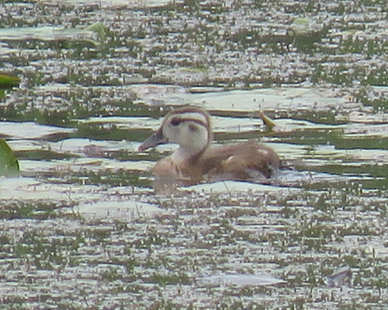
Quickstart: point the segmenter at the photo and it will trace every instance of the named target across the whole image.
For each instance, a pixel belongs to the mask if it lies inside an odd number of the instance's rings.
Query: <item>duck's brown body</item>
[[[171,184],[170,180],[175,180],[177,184],[188,186],[204,181],[229,180],[262,180],[270,177],[280,165],[280,161],[275,151],[268,147],[253,141],[216,147],[210,147],[212,134],[210,123],[210,116],[204,110],[193,107],[189,107],[173,111],[168,114],[157,132],[140,145],[139,151],[164,143],[176,143],[180,145],[173,154],[157,162],[153,169],[155,175]]]

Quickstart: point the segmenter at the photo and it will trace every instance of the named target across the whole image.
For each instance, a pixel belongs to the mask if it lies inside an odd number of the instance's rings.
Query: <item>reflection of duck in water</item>
[[[170,112],[165,117],[160,128],[138,147],[140,152],[160,144],[175,143],[180,146],[169,156],[156,163],[153,170],[158,179],[175,180],[180,185],[193,185],[201,181],[230,180],[261,180],[269,178],[280,165],[280,161],[275,151],[268,147],[253,141],[236,144],[231,144],[213,148],[209,147],[212,140],[212,131],[210,123],[210,115],[205,111],[196,107],[184,107]]]

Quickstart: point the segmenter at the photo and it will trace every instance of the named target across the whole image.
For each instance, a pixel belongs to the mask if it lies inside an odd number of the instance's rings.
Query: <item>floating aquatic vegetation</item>
[[[335,270],[331,276],[327,277],[327,285],[331,287],[337,287],[345,285],[349,285],[349,284],[352,274],[351,270],[349,266],[344,266],[346,267],[337,268],[339,269]]]
[[[387,87],[386,61],[387,37],[386,1],[199,1],[75,1],[6,2],[0,6],[0,64],[2,72],[21,78],[20,87],[5,90],[0,101],[0,131],[20,160],[20,178],[0,178],[0,206],[3,228],[0,234],[1,304],[4,309],[60,308],[153,309],[181,308],[266,309],[319,309],[334,306],[345,309],[376,309],[388,302],[386,261],[388,256],[386,239],[388,154],[386,133]],[[174,146],[161,146],[148,154],[137,154],[138,143],[159,125],[158,119],[173,107],[184,104],[194,104],[208,109],[214,117],[214,144],[260,138],[276,150],[290,169],[280,173],[265,184],[230,181],[180,188],[170,196],[155,194],[151,186],[153,178],[150,169],[157,160],[169,153]],[[256,113],[264,110],[276,123],[276,131],[262,135],[263,123]],[[351,266],[352,279],[347,269],[332,272],[333,266]]]
[[[199,278],[200,281],[207,284],[218,285],[228,285],[245,286],[249,285],[256,286],[266,286],[284,284],[287,282],[281,279],[280,279],[268,274],[225,274],[223,275],[218,275],[203,277]]]
[[[276,125],[274,121],[266,115],[265,115],[263,111],[260,111],[259,114],[259,116],[262,120],[264,124],[268,129],[270,131],[274,130],[273,129]]]
[[[6,139],[0,139],[0,176],[13,177],[15,177],[19,175],[20,171],[18,159],[17,159],[12,150],[5,140]]]
[[[3,88],[11,88],[19,85],[20,81],[20,78],[3,74],[0,74],[0,89]]]

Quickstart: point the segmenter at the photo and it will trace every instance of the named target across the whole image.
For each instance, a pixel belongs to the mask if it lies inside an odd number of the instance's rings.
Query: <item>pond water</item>
[[[0,4],[0,73],[20,77],[20,86],[0,91],[0,136],[5,138],[20,160],[21,177],[0,179],[0,214],[4,226],[1,234],[0,301],[3,309],[326,309],[385,309],[388,298],[387,188],[388,164],[388,111],[387,88],[388,10],[386,1],[262,1],[40,1],[36,3],[11,2]],[[199,105],[212,113],[215,145],[255,138],[272,147],[291,169],[280,173],[267,184],[231,181],[180,188],[171,195],[154,193],[151,166],[174,149],[175,145],[164,145],[145,153],[138,153],[137,148],[160,124],[162,118],[171,108],[187,104]],[[268,131],[259,117],[261,109],[277,123],[273,131]]]

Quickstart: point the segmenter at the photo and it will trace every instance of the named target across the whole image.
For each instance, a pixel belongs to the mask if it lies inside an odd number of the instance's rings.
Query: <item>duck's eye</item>
[[[175,118],[171,120],[171,125],[174,126],[178,126],[181,122],[181,120],[177,118]]]

